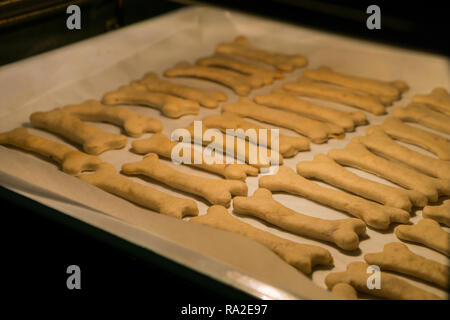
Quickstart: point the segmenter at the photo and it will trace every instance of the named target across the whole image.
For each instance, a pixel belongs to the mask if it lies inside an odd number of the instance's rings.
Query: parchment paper
[[[182,60],[193,62],[198,58],[211,54],[218,42],[232,40],[236,35],[245,34],[258,46],[289,53],[299,52],[307,56],[311,69],[325,64],[339,71],[388,80],[403,79],[412,87],[401,100],[388,110],[404,105],[414,94],[428,92],[436,86],[450,87],[449,62],[446,58],[356,40],[213,8],[188,8],[19,62],[0,68],[0,88],[2,96],[0,112],[0,132],[19,126],[29,127],[28,116],[37,109],[43,111],[93,98],[100,99],[104,93],[139,78],[147,71],[161,72]],[[294,241],[313,244],[327,248],[334,257],[335,266],[332,270],[317,269],[310,279],[286,264],[266,248],[240,236],[166,217],[141,208],[56,170],[57,166],[32,155],[10,148],[0,147],[0,180],[2,185],[70,215],[232,285],[267,298],[336,298],[325,290],[324,278],[331,271],[343,271],[350,261],[362,261],[364,253],[381,251],[385,243],[398,240],[391,231],[379,232],[368,228],[368,238],[361,241],[360,251],[347,253],[325,243],[293,235],[250,218],[239,218],[257,227]],[[345,214],[296,196],[276,194],[275,199],[295,210],[312,216],[330,219],[345,218]],[[160,119],[163,123],[165,134],[169,135],[174,129],[188,126],[193,120],[220,113],[220,109],[201,108],[201,114],[174,120],[162,117],[158,111],[150,108],[130,106],[133,110]],[[303,152],[290,159],[285,159],[285,165],[294,168],[299,160],[310,160],[318,153],[325,153],[332,148],[343,148],[352,137],[363,134],[367,126],[363,126],[341,140],[333,139],[323,145],[311,144],[311,152]],[[118,171],[124,162],[138,161],[142,157],[128,151],[134,139],[129,138],[126,149],[104,152],[100,158],[113,164]],[[229,98],[227,103],[236,101],[237,97],[232,91],[210,82],[188,79],[175,79],[176,82],[194,85],[203,88],[224,90]],[[412,251],[447,264],[449,259],[438,253],[419,245],[407,244]],[[274,84],[252,92],[252,96],[264,93],[295,79],[302,73],[300,69]],[[176,196],[186,197],[190,195],[133,177],[137,181]],[[445,292],[422,282],[403,278],[445,298]],[[177,166],[178,170],[206,177],[217,177],[188,167]],[[54,135],[31,128],[32,133],[60,142],[66,143]],[[118,133],[121,129],[107,124],[93,124],[110,132]],[[321,105],[328,105],[347,112],[354,108],[320,101]],[[249,195],[257,188],[257,178],[248,178]],[[371,125],[380,123],[386,118],[367,114]],[[366,173],[351,169],[361,175],[387,184],[391,183]],[[207,204],[196,198],[201,214],[206,212]],[[268,290],[263,283],[269,284],[282,290]],[[415,222],[422,216],[419,210],[411,220]],[[281,134],[296,135],[288,130],[279,130]],[[433,156],[421,149],[408,146],[415,150]],[[251,277],[262,282],[252,282]]]

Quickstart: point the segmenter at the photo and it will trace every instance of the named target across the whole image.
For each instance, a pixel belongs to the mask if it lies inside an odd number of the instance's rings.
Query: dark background
[[[225,299],[249,299],[249,296],[228,287],[97,229],[84,224],[9,191],[1,187],[0,194],[4,232],[3,246],[6,250],[2,256],[3,274],[10,293],[32,292],[41,296],[50,295],[62,297],[80,295],[91,297],[110,295],[138,295],[150,298],[157,297],[159,301],[190,299],[197,301],[217,301]],[[312,1],[276,0],[270,1],[207,1],[209,3],[289,22],[347,35],[420,50],[448,55],[448,26],[444,2],[370,1],[330,0]],[[75,1],[49,0],[36,1],[28,0],[0,1],[0,65],[18,60],[96,35],[179,8],[187,4],[202,2],[184,1],[85,0]],[[81,31],[69,31],[64,27],[67,16],[65,9],[70,4],[79,4],[83,15]],[[69,291],[66,287],[66,267],[72,264],[80,265],[82,272],[82,291]],[[366,26],[366,7],[371,4],[380,5],[382,30],[368,30]]]

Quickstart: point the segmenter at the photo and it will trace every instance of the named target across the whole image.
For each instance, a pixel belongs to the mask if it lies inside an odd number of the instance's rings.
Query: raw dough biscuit
[[[345,129],[345,131],[353,131],[355,126],[353,119],[347,113],[330,108],[317,105],[290,94],[284,94],[274,90],[275,92],[259,96],[255,96],[254,101],[259,104],[274,108],[293,112],[317,120],[332,123]]]
[[[252,123],[232,113],[225,112],[220,115],[214,115],[202,119],[202,123],[208,128],[215,128],[220,130],[224,133],[226,133],[227,129],[235,129],[233,130],[241,129],[245,131],[251,129],[255,130],[257,136],[256,140],[251,137],[246,137],[250,142],[271,148],[271,140],[270,129],[257,125],[259,124]],[[309,141],[307,138],[299,136],[287,136],[279,134],[279,144],[278,148],[280,153],[283,157],[293,157],[300,151],[304,151],[309,150]],[[259,138],[261,128],[267,130],[267,138],[264,144]],[[244,136],[238,136],[242,138]]]
[[[378,266],[383,270],[388,271],[392,271],[412,276],[435,284],[444,288],[448,288],[449,284],[449,267],[445,265],[416,254],[409,250],[405,244],[398,242],[392,242],[385,245],[383,251],[379,253],[373,253],[365,254],[364,258],[368,264]]]
[[[256,228],[230,215],[225,208],[221,206],[216,205],[208,208],[207,214],[192,218],[189,221],[236,233],[256,241],[268,248],[289,264],[306,274],[310,274],[314,266],[318,265],[329,266],[333,266],[333,258],[327,249],[312,245],[302,244],[278,237],[270,233]]]
[[[192,65],[186,62],[181,62],[174,67],[165,71],[164,75],[168,77],[191,77],[204,79],[218,83],[230,88],[238,95],[245,96],[249,94],[254,85],[251,81],[252,78],[243,75],[233,71],[219,68],[199,66],[197,65]]]
[[[198,59],[195,64],[208,67],[220,67],[230,69],[238,72],[256,77],[261,78],[264,84],[270,84],[276,79],[280,79],[285,77],[281,72],[277,71],[249,62],[245,62],[241,60],[236,59],[230,56],[220,55],[213,55],[215,56],[204,58]]]
[[[146,87],[147,90],[157,92],[165,93],[189,100],[195,101],[204,107],[210,108],[214,108],[218,107],[219,103],[227,100],[226,94],[220,91],[214,90],[206,90],[180,84],[174,83],[170,81],[162,79],[154,72],[150,72],[145,74],[143,78],[137,82]]]
[[[427,218],[432,219],[449,227],[450,227],[450,201],[449,199],[442,201],[444,202],[440,205],[432,206],[427,206],[423,209],[422,214],[424,218]]]
[[[417,128],[403,123],[399,118],[389,117],[384,122],[382,126],[383,130],[390,136],[395,139],[421,147],[437,155],[441,160],[450,160],[450,141],[442,136],[434,134],[428,131]]]
[[[228,55],[234,55],[271,65],[282,71],[291,71],[296,68],[307,66],[307,60],[304,56],[297,54],[287,54],[279,53],[257,48],[251,46],[249,40],[245,37],[239,36],[232,42],[219,44],[216,49],[216,52]]]
[[[180,219],[186,216],[193,216],[198,215],[198,208],[196,202],[191,199],[180,198],[174,197],[150,187],[138,183],[117,173],[112,165],[104,162],[97,169],[94,173],[82,174],[77,176],[82,180],[95,186],[105,191],[116,195],[132,202],[160,213]]]
[[[260,188],[255,191],[252,197],[235,197],[233,200],[233,208],[235,213],[256,217],[291,233],[311,238],[335,243],[339,247],[345,250],[354,250],[358,249],[359,243],[359,236],[365,234],[366,226],[364,222],[359,219],[351,218],[336,220],[327,220],[305,215],[290,209],[284,206],[280,203],[274,200],[271,193],[268,189]]]
[[[205,178],[184,173],[173,168],[159,161],[157,154],[150,153],[141,161],[133,163],[127,163],[122,165],[122,171],[126,174],[130,174],[134,175],[139,174],[149,177],[164,184],[181,191],[197,195],[205,199],[212,204],[218,204],[229,207],[232,195],[247,195],[248,189],[245,182],[237,180],[220,180]]]
[[[308,199],[331,207],[342,211],[361,219],[370,226],[377,229],[387,229],[391,223],[395,222],[402,223],[408,223],[410,217],[407,211],[397,208],[381,205],[339,190],[323,187],[298,175],[291,169],[282,165],[276,174],[263,176],[259,180],[259,187],[268,189],[272,191],[279,191],[302,196]]]
[[[399,239],[418,243],[422,244],[428,247],[436,250],[450,257],[450,234],[440,227],[439,223],[431,219],[423,218],[417,224],[413,225],[409,225],[397,226],[394,231],[396,235]]]
[[[450,180],[435,178],[422,174],[415,170],[402,165],[377,156],[369,151],[360,141],[359,136],[352,139],[348,145],[343,149],[330,150],[327,155],[342,165],[346,165],[369,172],[391,181],[399,185],[409,189],[416,190],[424,194],[430,202],[436,202],[439,195],[450,195]]]
[[[202,154],[197,156],[197,158],[202,159],[202,162],[198,164],[194,163],[197,152],[193,145],[191,148],[191,161],[188,165],[213,173],[217,174],[231,180],[245,180],[247,176],[257,176],[259,171],[255,167],[245,164],[233,164],[207,163],[203,154],[203,148],[202,150]],[[132,142],[132,147],[133,151],[140,154],[155,153],[162,157],[169,159],[172,159],[172,149],[179,143],[175,141],[172,141],[163,134],[161,133],[157,133],[146,139],[136,140]],[[178,156],[182,157],[183,153],[182,151]]]
[[[138,137],[147,132],[160,132],[162,129],[162,125],[160,121],[135,112],[124,107],[108,107],[95,100],[87,100],[80,104],[65,106],[62,110],[71,114],[84,121],[101,122],[105,122],[114,124],[124,128],[128,135],[134,137]]]
[[[408,89],[408,85],[402,81],[393,81],[391,82],[355,76],[350,75],[334,71],[329,67],[322,66],[314,70],[304,70],[303,73],[304,76],[313,80],[325,82],[368,93],[369,94],[377,96],[383,96],[393,100],[397,100],[401,98],[401,93]]]
[[[124,135],[114,134],[103,131],[80,120],[76,117],[66,112],[59,108],[46,112],[35,112],[31,114],[30,119],[32,126],[57,134],[75,143],[80,144],[86,153],[97,155],[107,150],[120,149],[124,147],[126,143],[126,138]]]
[[[152,107],[160,110],[163,115],[172,118],[178,118],[184,115],[194,114],[198,114],[199,110],[199,106],[198,102],[184,99],[164,93],[148,91],[145,86],[136,82],[134,82],[129,85],[123,86],[114,91],[107,93],[103,96],[102,103],[109,105],[142,105]]]
[[[335,294],[348,300],[356,300],[358,299],[357,292],[352,286],[346,283],[337,283],[331,288],[331,292]]]
[[[263,168],[267,168],[271,165],[278,165],[283,163],[284,159],[280,153],[266,147],[253,144],[247,141],[234,136],[224,134],[218,129],[208,129],[214,131],[218,137],[222,137],[216,142],[215,138],[211,139],[203,139],[206,137],[202,137],[201,143],[206,146],[220,148],[224,154],[228,155],[239,161],[244,162],[259,169]],[[191,137],[195,137],[194,125],[193,123],[185,129],[189,132]],[[232,139],[232,145],[228,147],[227,136]],[[202,132],[205,132],[208,128],[202,123]],[[243,150],[239,149],[239,144],[241,141],[244,146]],[[191,139],[191,143],[195,143],[194,139]],[[262,157],[262,153],[267,156]]]
[[[359,141],[363,143],[368,148],[378,154],[380,154],[389,159],[401,162],[429,175],[439,178],[446,179],[450,179],[450,162],[433,158],[414,151],[397,143],[388,136],[380,126],[374,126],[368,128],[366,131],[367,136],[360,137]]]
[[[414,122],[435,130],[445,133],[450,134],[450,116],[433,110],[422,104],[412,103],[407,106],[403,108],[398,108],[393,111],[393,116],[399,118],[404,121],[409,122]]]
[[[307,136],[315,143],[323,143],[327,141],[329,137],[342,137],[344,133],[343,128],[332,124],[329,124],[306,118],[292,112],[280,110],[259,105],[247,98],[241,98],[237,103],[225,105],[222,109],[223,112],[230,112],[240,116],[245,117],[290,129],[300,134]]]
[[[362,177],[346,169],[338,164],[331,158],[323,154],[317,154],[313,161],[302,161],[297,164],[297,173],[306,178],[310,178],[317,179],[360,196],[389,206],[403,209],[407,211],[411,211],[412,206],[424,207],[427,203],[427,199],[422,193],[412,190],[406,190],[402,188],[393,187],[368,179]]]
[[[101,161],[98,157],[80,152],[65,145],[30,134],[26,128],[17,128],[8,132],[0,133],[0,145],[5,145],[3,144],[14,146],[24,150],[33,152],[51,159],[61,165],[62,170],[66,173],[73,175],[79,174],[83,171],[93,170],[97,168]]]
[[[314,104],[313,105],[317,107],[318,106],[322,109],[320,111],[329,112],[321,108],[332,109],[333,113],[341,115],[348,117],[353,121],[354,125],[354,126],[367,124],[368,122],[365,112],[359,111],[345,112],[330,108]],[[306,101],[294,92],[290,91],[280,88],[273,88],[272,93],[292,96],[299,100],[306,102]],[[296,111],[294,109],[294,113],[295,112],[301,113],[300,110]]]
[[[325,278],[325,282],[328,288],[331,288],[338,283],[347,283],[360,292],[383,298],[398,300],[440,300],[441,298],[434,294],[417,287],[398,277],[384,272],[380,272],[380,289],[375,288],[369,289],[367,282],[368,278],[372,274],[367,272],[369,265],[364,262],[356,261],[348,264],[346,271],[331,273]]]
[[[447,90],[443,88],[439,87],[432,90],[431,94],[425,95],[417,94],[412,98],[412,102],[417,103],[421,103],[425,104],[431,108],[441,112],[450,116],[450,96]]]
[[[287,83],[283,86],[285,89],[294,92],[299,95],[336,102],[359,108],[377,115],[382,115],[386,113],[386,109],[378,97],[356,92],[349,89],[336,87],[304,78],[299,78],[297,82]]]

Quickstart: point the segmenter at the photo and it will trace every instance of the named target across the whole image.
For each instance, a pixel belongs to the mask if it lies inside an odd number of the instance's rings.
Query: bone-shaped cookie
[[[258,169],[252,166],[245,164],[207,163],[202,149],[202,155],[195,155],[199,152],[192,146],[190,151],[191,157],[189,165],[209,172],[217,174],[231,180],[245,180],[247,176],[258,176]],[[163,134],[162,133],[152,134],[150,138],[133,141],[132,146],[133,151],[140,154],[155,153],[162,157],[169,159],[172,159],[172,150],[177,146],[178,142],[172,141]],[[183,148],[178,155],[181,159],[183,155]],[[201,163],[195,163],[195,159],[202,159]]]
[[[171,187],[188,193],[197,195],[205,199],[212,204],[218,204],[229,207],[232,195],[247,195],[248,188],[245,182],[237,180],[219,180],[206,178],[187,174],[172,168],[158,160],[158,154],[150,153],[141,161],[133,163],[127,163],[122,166],[122,171],[126,174],[140,174],[151,178]]]
[[[336,220],[327,220],[309,216],[299,213],[284,206],[280,203],[273,199],[271,192],[267,189],[261,188],[255,191],[252,197],[235,197],[233,200],[233,208],[235,213],[256,217],[289,232],[299,235],[334,243],[339,247],[345,250],[354,250],[358,248],[359,244],[359,236],[365,234],[366,226],[364,222],[359,219],[352,218]]]
[[[322,66],[317,69],[311,69],[303,71],[303,75],[308,78],[313,80],[325,82],[368,93],[369,94],[377,96],[384,96],[394,100],[398,100],[402,92],[406,91],[408,89],[408,85],[402,81],[384,81],[362,77],[350,75],[334,71],[331,68]]]
[[[425,195],[430,202],[436,202],[439,195],[450,195],[450,180],[446,179],[434,178],[420,173],[403,165],[389,161],[372,153],[359,141],[359,137],[352,139],[350,143],[343,149],[329,150],[328,155],[338,163],[349,166],[369,172],[379,176],[406,188],[419,191]]]
[[[345,131],[353,131],[356,124],[352,118],[348,113],[311,103],[294,95],[286,93],[282,89],[275,90],[271,93],[257,96],[253,99],[256,103],[270,107],[293,112],[314,119],[334,124],[345,129]],[[365,118],[364,114],[361,115]]]
[[[246,140],[230,135],[223,134],[219,129],[209,129],[215,131],[215,136],[218,136],[210,139],[206,139],[206,137],[202,137],[202,144],[210,148],[214,147],[222,150],[223,154],[230,156],[239,161],[244,162],[259,169],[268,167],[271,165],[275,165],[282,164],[284,160],[283,156],[275,150],[270,149],[266,147],[253,144]],[[193,123],[185,129],[189,132],[191,137],[195,137],[195,128]],[[202,132],[208,129],[204,124],[202,124]],[[232,139],[229,145],[227,137]],[[196,142],[192,138],[191,143]],[[241,149],[240,145],[244,147]]]
[[[399,239],[413,242],[422,244],[426,246],[442,253],[450,257],[450,234],[440,227],[438,222],[431,219],[423,218],[417,224],[413,225],[409,225],[397,226],[394,231],[396,235]]]
[[[405,244],[398,242],[392,242],[385,245],[382,252],[365,254],[364,258],[368,264],[378,266],[383,270],[388,271],[392,271],[412,276],[435,284],[444,288],[448,288],[449,284],[449,267],[445,265],[416,254],[409,250]]]
[[[412,102],[426,104],[427,106],[450,116],[450,96],[447,90],[443,88],[439,87],[434,89],[433,89],[431,93],[427,95],[417,94],[412,98]]]
[[[192,218],[189,221],[236,233],[256,241],[270,249],[282,259],[302,272],[306,274],[310,274],[314,266],[318,265],[329,266],[333,266],[333,259],[328,250],[314,245],[302,244],[278,237],[266,231],[261,230],[235,218],[222,206],[215,205],[208,208],[207,214]]]
[[[75,116],[84,121],[101,122],[108,122],[122,127],[131,137],[138,137],[147,132],[158,132],[162,130],[162,125],[160,121],[135,112],[124,107],[108,107],[95,100],[87,100],[80,104],[65,106],[62,110]]]
[[[118,196],[149,209],[153,210],[162,214],[174,217],[180,219],[186,216],[194,216],[198,214],[198,208],[196,202],[191,199],[180,198],[172,196],[148,186],[143,185],[119,174],[111,164],[103,162],[93,173],[78,175],[80,179],[97,187],[105,191]]]
[[[26,128],[17,128],[7,132],[0,133],[0,145],[10,145],[24,150],[33,152],[51,159],[60,164],[63,171],[68,174],[75,175],[83,171],[92,170],[96,169],[101,162],[101,161],[98,157],[80,152],[65,145],[30,134]]]
[[[360,137],[359,141],[365,145],[368,148],[378,154],[380,154],[387,158],[401,162],[429,175],[444,179],[450,179],[450,162],[437,159],[430,157],[414,151],[397,143],[386,134],[381,126],[371,126],[366,131],[367,136]]]
[[[238,95],[245,96],[249,94],[254,85],[251,81],[251,77],[240,74],[236,72],[220,68],[192,65],[186,62],[176,64],[173,68],[164,71],[164,75],[168,77],[191,77],[204,79],[218,83],[230,88]]]
[[[46,112],[36,112],[31,114],[30,121],[33,126],[59,135],[74,143],[82,145],[85,152],[97,155],[107,150],[116,149],[120,149],[124,147],[126,143],[126,137],[123,135],[109,133],[101,130],[80,120],[76,117],[66,112],[59,108]]]
[[[202,120],[203,125],[208,128],[215,128],[220,130],[224,133],[226,133],[228,129],[232,129],[236,130],[241,129],[245,131],[254,129],[257,137],[250,136],[244,137],[253,143],[271,148],[271,133],[270,129],[265,128],[257,124],[248,121],[232,113],[225,112],[220,115],[215,115],[207,117]],[[309,150],[309,141],[307,138],[299,136],[287,136],[279,134],[278,150],[283,157],[293,157],[300,151],[304,151]],[[260,140],[260,130],[266,130],[266,141]],[[238,135],[241,139],[245,136]],[[236,132],[237,135],[240,132]]]
[[[338,283],[346,283],[350,285],[358,291],[364,293],[378,297],[397,300],[440,300],[441,298],[434,294],[417,287],[398,277],[381,271],[380,274],[380,288],[375,287],[369,290],[368,282],[368,278],[373,274],[366,262],[355,261],[348,264],[346,271],[330,273],[325,279],[325,283],[329,289]]]
[[[296,195],[299,195],[308,199],[331,207],[342,211],[361,219],[370,226],[377,229],[387,229],[391,223],[395,222],[402,223],[407,223],[410,217],[407,211],[397,208],[381,205],[339,190],[323,187],[296,174],[293,170],[285,166],[281,166],[276,174],[263,176],[259,180],[259,187],[268,189],[274,192],[285,192]]]
[[[274,104],[272,107],[288,110],[289,111],[292,107],[292,111],[297,113],[307,115],[305,116],[314,117],[312,112],[308,115],[307,111],[310,112],[310,106],[314,106],[315,111],[314,113],[317,119],[322,118],[326,121],[333,123],[332,119],[338,119],[338,117],[342,116],[346,118],[350,118],[353,122],[353,126],[364,125],[368,123],[367,117],[365,113],[361,111],[357,110],[357,111],[346,112],[323,106],[320,106],[314,103],[307,102],[304,98],[302,98],[294,92],[286,90],[282,88],[273,88],[272,93],[276,94],[280,94],[284,96],[290,96],[295,98],[296,100],[300,100],[302,104],[296,103],[300,106],[293,108],[294,104],[281,107]],[[339,126],[345,127],[343,123]],[[303,106],[308,106],[308,108],[301,107]],[[321,113],[326,113],[326,115],[319,114]],[[329,113],[329,109],[333,111]]]
[[[252,60],[272,65],[282,71],[291,71],[295,68],[303,67],[307,65],[307,59],[303,56],[299,54],[286,54],[275,52],[253,47],[247,38],[239,35],[233,42],[219,44],[216,49],[216,52],[223,54],[243,57]]]
[[[414,122],[435,130],[449,134],[450,134],[450,116],[437,111],[432,110],[425,105],[416,103],[412,103],[407,106],[403,108],[398,108],[393,111],[393,116],[407,122]]]
[[[390,136],[395,139],[421,147],[437,155],[441,160],[450,160],[450,141],[442,136],[434,134],[428,131],[417,128],[403,123],[400,119],[392,117],[388,117],[382,125],[383,130]]]
[[[316,98],[344,104],[359,108],[377,115],[382,115],[386,113],[386,109],[378,97],[366,94],[359,93],[345,88],[340,88],[318,82],[305,78],[301,78],[294,82],[284,84],[284,89],[292,91],[301,96]]]
[[[323,154],[317,154],[313,161],[302,161],[297,164],[297,173],[306,178],[310,178],[317,179],[365,198],[393,207],[400,208],[410,212],[412,206],[424,207],[427,203],[427,199],[422,193],[412,190],[406,190],[402,188],[393,187],[368,179],[362,177],[346,169],[338,164],[331,158]]]
[[[227,97],[225,93],[215,90],[206,90],[185,85],[174,83],[170,81],[162,79],[154,72],[150,72],[145,74],[143,78],[138,82],[146,87],[147,90],[151,91],[164,93],[197,102],[204,107],[211,108],[216,108],[221,101],[226,101]]]
[[[356,300],[358,299],[357,292],[352,286],[346,283],[337,283],[331,288],[331,292],[335,294],[348,300]]]
[[[160,110],[163,115],[172,118],[178,118],[184,115],[194,114],[198,114],[199,110],[199,106],[198,102],[184,99],[164,93],[148,91],[145,86],[136,82],[134,82],[129,85],[123,86],[114,91],[107,93],[103,96],[102,103],[109,105],[142,105],[152,107]]]
[[[442,201],[444,202],[440,205],[432,206],[427,206],[423,209],[422,213],[423,217],[431,219],[450,227],[450,199],[449,199]]]
[[[229,69],[245,74],[260,78],[265,85],[270,84],[276,79],[280,79],[284,77],[284,76],[281,72],[246,61],[239,60],[231,56],[221,55],[215,55],[210,57],[198,59],[195,64],[208,67],[220,67]]]
[[[290,129],[300,134],[308,137],[315,143],[323,143],[327,141],[329,137],[339,137],[343,136],[344,132],[343,128],[332,124],[329,124],[303,117],[295,113],[287,111],[279,110],[257,104],[247,98],[241,98],[237,103],[225,105],[222,109],[223,112],[230,112],[240,116],[245,117]]]

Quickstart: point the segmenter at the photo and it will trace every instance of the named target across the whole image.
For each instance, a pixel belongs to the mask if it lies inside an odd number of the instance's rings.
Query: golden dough
[[[204,118],[202,122],[206,128],[215,128],[220,130],[224,133],[226,133],[228,129],[232,129],[236,130],[241,129],[245,131],[253,129],[256,133],[256,139],[254,139],[250,136],[246,136],[249,142],[263,146],[271,147],[271,138],[270,129],[265,128],[256,124],[250,122],[232,113],[225,112],[220,115],[215,115]],[[300,151],[304,151],[309,150],[309,141],[307,138],[299,136],[287,136],[279,134],[279,147],[278,145],[279,153],[284,157],[293,157]],[[263,129],[267,130],[266,142],[263,142],[260,138],[260,130]],[[236,135],[243,139],[243,136]]]
[[[395,163],[377,156],[371,152],[359,141],[360,137],[356,137],[351,140],[349,144],[343,149],[330,150],[327,155],[336,161],[336,162],[369,172],[377,175],[409,189],[416,190],[424,194],[430,202],[436,202],[439,195],[450,195],[450,180],[430,177],[400,164]]]
[[[299,54],[285,54],[252,47],[249,41],[246,37],[240,36],[230,43],[222,43],[217,46],[216,51],[218,53],[229,55],[233,55],[242,57],[259,62],[265,63],[273,66],[282,71],[291,71],[296,68],[302,67],[307,65],[307,59],[303,56]]]
[[[207,214],[192,218],[189,221],[236,233],[256,241],[270,249],[282,259],[302,272],[308,274],[312,272],[312,268],[317,265],[329,266],[333,266],[333,258],[327,249],[312,245],[302,244],[278,237],[268,232],[256,228],[233,217],[223,206],[214,205],[208,209]]]
[[[449,199],[442,201],[444,202],[440,205],[432,206],[427,206],[423,209],[422,214],[424,218],[428,218],[434,220],[447,226],[450,227],[450,199]]]
[[[117,172],[111,164],[103,162],[93,173],[78,175],[80,179],[101,189],[137,204],[160,213],[166,215],[180,219],[186,216],[193,216],[198,215],[198,208],[196,202],[191,199],[180,198],[174,197],[153,188],[141,184],[119,174]]]
[[[338,283],[347,283],[360,292],[383,298],[398,300],[440,300],[441,298],[433,294],[413,285],[406,281],[398,277],[381,271],[380,274],[381,279],[380,282],[381,286],[380,289],[375,288],[369,289],[367,282],[368,278],[371,274],[367,272],[368,264],[359,261],[357,262],[348,263],[346,271],[331,273],[326,277],[325,282],[328,288],[331,288]]]
[[[364,258],[368,264],[378,266],[383,270],[388,271],[392,271],[412,276],[435,284],[444,288],[448,288],[449,284],[449,271],[448,266],[426,258],[410,251],[406,245],[399,242],[392,242],[385,245],[382,252],[365,254]]]
[[[181,62],[164,72],[164,75],[168,77],[191,77],[204,79],[218,83],[230,88],[237,94],[243,96],[248,95],[253,88],[258,87],[252,80],[253,78],[228,70],[219,68],[199,66],[197,65],[192,65],[186,62]]]
[[[395,234],[399,239],[418,243],[422,244],[428,247],[438,251],[450,257],[450,234],[440,227],[438,222],[431,219],[423,218],[417,224],[413,225],[406,225],[400,226],[400,225],[395,228]]]
[[[339,190],[323,187],[298,175],[291,169],[282,165],[276,174],[263,176],[259,180],[259,187],[268,189],[272,191],[279,191],[302,196],[306,198],[342,211],[361,219],[370,226],[377,229],[387,229],[391,223],[395,222],[402,223],[408,223],[410,217],[407,211],[397,208],[381,205]]]
[[[134,82],[129,85],[123,86],[114,91],[107,93],[103,96],[102,103],[109,105],[143,105],[158,109],[164,115],[171,118],[178,118],[185,115],[198,114],[199,110],[199,106],[198,102],[184,99],[164,93],[148,91],[144,85]]]
[[[395,139],[421,147],[437,155],[442,160],[450,160],[450,141],[442,136],[434,134],[428,131],[417,128],[403,123],[400,119],[393,117],[388,117],[382,125],[383,130],[390,136]]]
[[[341,127],[306,118],[292,112],[280,110],[259,105],[247,98],[241,98],[237,103],[225,105],[222,109],[223,112],[230,112],[240,116],[248,118],[290,129],[309,138],[315,143],[324,143],[331,137],[342,137],[344,133],[344,129]]]
[[[399,118],[404,121],[409,122],[414,122],[420,124],[424,126],[444,133],[450,134],[450,116],[433,110],[422,104],[412,103],[407,106],[403,108],[398,108],[393,111],[393,116]]]
[[[162,79],[154,72],[150,72],[145,74],[143,78],[137,82],[146,87],[147,90],[172,95],[185,99],[197,102],[204,107],[210,108],[214,108],[218,107],[219,103],[227,100],[226,94],[220,91],[214,90],[206,90],[180,84],[174,83],[170,81]]]
[[[61,165],[63,171],[71,175],[75,175],[85,171],[93,170],[97,168],[101,161],[98,157],[80,152],[65,145],[30,134],[26,128],[17,128],[7,132],[0,133],[0,145],[5,145],[3,144],[14,146],[24,150],[33,152],[51,159]]]
[[[69,140],[70,141],[81,145],[86,153],[97,155],[105,151],[115,149],[120,149],[124,147],[126,143],[126,137],[122,135],[109,133],[83,122],[76,117],[66,112],[59,108],[46,112],[35,112],[31,114],[30,121],[33,126],[59,135]]]
[[[305,78],[301,78],[294,82],[284,84],[283,89],[294,92],[299,95],[336,102],[359,108],[377,115],[382,115],[386,113],[386,109],[378,97],[360,93],[344,88],[333,87],[333,86],[318,82]]]
[[[366,131],[366,136],[359,138],[359,141],[372,151],[378,154],[380,154],[387,158],[401,162],[422,172],[435,177],[445,179],[450,179],[450,162],[433,158],[414,151],[397,143],[388,136],[380,126],[369,127]]]
[[[317,218],[305,215],[288,208],[273,199],[271,192],[266,189],[262,188],[256,190],[252,197],[235,197],[233,200],[233,208],[235,213],[253,216],[292,233],[320,240],[331,242],[345,250],[356,250],[359,245],[359,236],[365,234],[366,226],[364,222],[359,219],[354,218],[335,220],[329,220]]]
[[[441,87],[433,89],[431,93],[427,95],[417,94],[412,98],[412,102],[417,103],[422,103],[435,110],[443,113],[450,116],[450,96],[447,90]]]
[[[427,198],[421,193],[414,190],[407,190],[400,188],[390,186],[368,179],[362,177],[346,169],[338,164],[331,158],[323,154],[317,154],[313,161],[306,162],[306,161],[299,162],[296,167],[297,173],[306,178],[311,178],[318,179],[336,187],[343,189],[360,196],[386,205],[410,211],[413,206],[424,207],[427,203]]]
[[[122,165],[122,171],[126,174],[130,174],[134,175],[139,174],[146,176],[178,190],[188,193],[197,195],[205,199],[212,204],[219,204],[228,207],[233,195],[247,195],[248,189],[246,183],[238,180],[219,180],[190,175],[177,170],[161,162],[156,154],[150,153],[141,161],[132,163],[126,163]]]
[[[247,176],[257,176],[259,171],[258,169],[252,166],[245,164],[207,163],[202,149],[202,154],[196,156],[197,150],[191,145],[190,155],[191,153],[190,163],[186,164],[209,172],[217,174],[231,180],[245,180]],[[132,142],[132,150],[135,152],[140,154],[155,153],[162,157],[169,159],[172,159],[172,150],[177,146],[178,142],[172,141],[163,134],[161,133],[157,133],[146,139],[136,140]],[[202,159],[201,163],[195,163],[196,158]],[[182,158],[184,148],[177,156]]]
[[[95,100],[87,100],[80,104],[74,105],[68,105],[61,109],[71,114],[83,121],[102,122],[112,123],[121,127],[127,132],[127,134],[133,137],[138,137],[147,132],[160,132],[162,129],[162,125],[160,121],[135,112],[124,107],[108,107]]]

